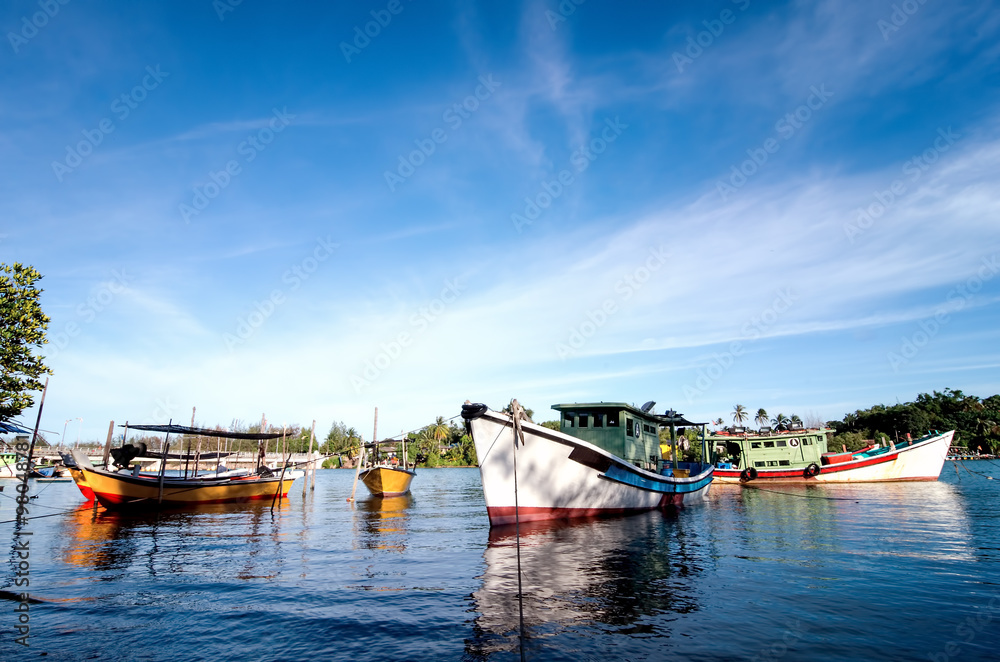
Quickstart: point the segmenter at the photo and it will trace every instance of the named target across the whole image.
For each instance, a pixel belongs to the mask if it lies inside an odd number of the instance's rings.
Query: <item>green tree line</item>
[[[849,450],[856,450],[864,445],[865,439],[905,437],[908,432],[915,438],[936,430],[942,432],[954,429],[956,433],[952,444],[983,453],[996,454],[1000,449],[1000,394],[982,398],[947,388],[943,392],[921,393],[911,402],[887,406],[881,404],[846,414],[840,421],[828,421],[826,425],[836,431],[830,445],[831,450],[844,446]]]

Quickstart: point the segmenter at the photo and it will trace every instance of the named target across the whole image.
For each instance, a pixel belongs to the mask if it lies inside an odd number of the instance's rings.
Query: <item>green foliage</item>
[[[879,433],[894,439],[897,433],[903,439],[908,432],[915,438],[934,430],[943,432],[952,429],[957,430],[953,445],[961,445],[985,453],[995,453],[1000,450],[1000,394],[983,399],[973,396],[967,396],[960,390],[946,389],[942,392],[924,393],[918,395],[915,401],[891,406],[880,405],[846,414],[842,420],[828,422],[837,432],[831,443],[831,450],[838,449],[845,439],[852,440],[856,438],[871,439]]]
[[[561,427],[560,421],[557,420],[553,421],[546,421],[539,424],[542,426],[556,431],[560,431]]]
[[[16,263],[12,265],[0,264],[0,363],[2,370],[0,377],[0,420],[7,420],[17,416],[34,404],[31,392],[42,390],[43,385],[39,378],[52,372],[43,362],[43,357],[33,355],[33,348],[41,348],[46,342],[45,334],[50,318],[43,313],[39,301],[42,290],[34,286],[43,276],[33,267]]]
[[[342,421],[334,422],[320,449],[320,453],[328,455],[339,455],[344,454],[350,456],[354,456],[358,454],[362,442],[361,437],[355,428],[346,426]]]

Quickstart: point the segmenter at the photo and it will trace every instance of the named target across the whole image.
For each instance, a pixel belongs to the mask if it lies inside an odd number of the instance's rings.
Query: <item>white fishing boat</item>
[[[677,415],[659,416],[651,413],[652,401],[640,409],[624,403],[598,403],[553,405],[561,414],[561,430],[555,430],[531,423],[515,399],[510,414],[490,410],[486,405],[466,403],[461,410],[475,444],[489,519],[492,526],[521,522],[634,513],[663,508],[681,507],[703,501],[714,475],[711,463],[666,460],[661,455],[658,433],[660,428],[688,422]]]
[[[922,481],[938,480],[955,431],[929,433],[921,437],[877,442],[857,451],[827,452],[827,437],[831,430],[802,428],[775,432],[759,432],[717,433],[708,438],[725,454],[726,459],[718,461],[715,473],[716,480],[727,483],[746,483],[753,481],[772,483],[824,483]]]

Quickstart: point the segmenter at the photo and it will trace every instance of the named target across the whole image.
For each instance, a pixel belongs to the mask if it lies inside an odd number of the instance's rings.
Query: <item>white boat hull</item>
[[[525,443],[514,446],[514,434],[510,416],[487,410],[479,417],[469,421],[477,453],[488,515],[492,526],[521,522],[633,513],[668,507],[680,507],[703,501],[711,484],[713,468],[703,464],[699,473],[688,478],[665,476],[641,469],[589,443],[554,430],[526,422],[521,423]]]

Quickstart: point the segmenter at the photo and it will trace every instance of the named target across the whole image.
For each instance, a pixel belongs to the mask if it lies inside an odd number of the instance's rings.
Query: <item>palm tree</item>
[[[764,408],[759,408],[756,414],[755,421],[758,425],[763,427],[767,425],[769,421],[768,414]]]
[[[770,420],[776,430],[783,430],[790,421],[784,414],[780,413]]]
[[[733,413],[733,418],[734,422],[738,425],[742,425],[743,423],[749,416],[744,406],[740,404],[736,404]]]
[[[796,414],[792,414],[789,420],[790,423],[795,424],[802,425],[802,419]]]

